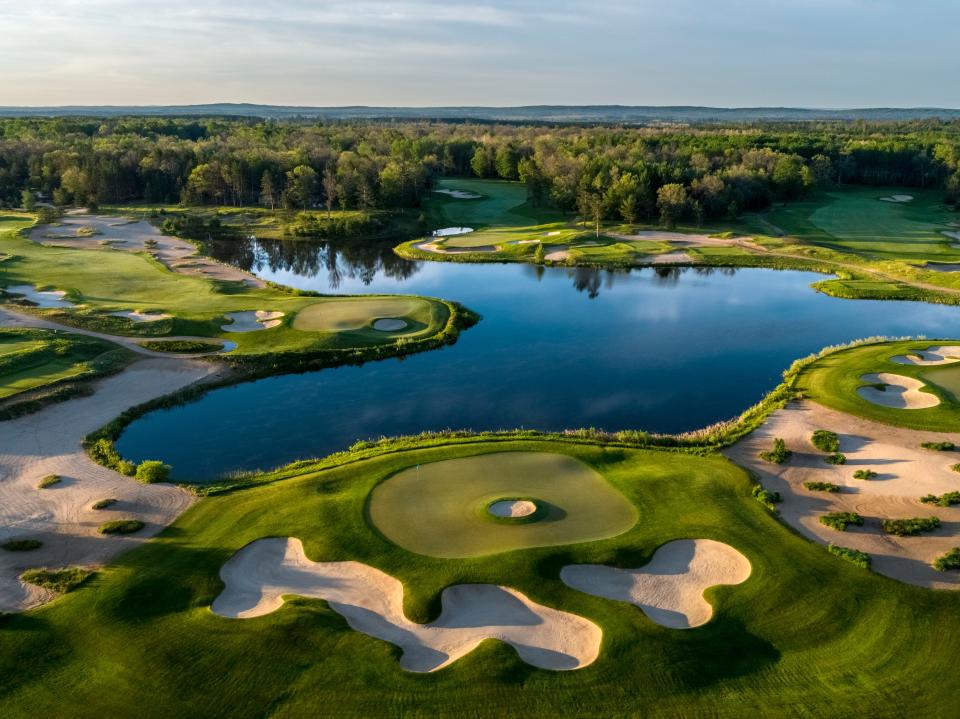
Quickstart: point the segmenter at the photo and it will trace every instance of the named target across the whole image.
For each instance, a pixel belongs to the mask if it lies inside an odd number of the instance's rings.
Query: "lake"
[[[405,261],[384,247],[247,240],[210,248],[213,254],[285,285],[329,293],[402,293],[428,295],[461,302],[483,316],[481,323],[465,331],[455,345],[402,359],[265,379],[213,391],[192,404],[151,413],[131,424],[117,443],[122,454],[135,461],[158,457],[173,465],[176,479],[205,481],[225,472],[244,469],[268,469],[294,460],[327,455],[362,439],[450,428],[490,429],[531,428],[546,430],[586,427],[674,432],[698,428],[739,414],[775,386],[791,361],[828,345],[875,335],[960,336],[960,308],[920,303],[841,300],[817,293],[808,286],[823,276],[803,272],[762,270],[648,269],[615,272],[508,264],[464,264]]]

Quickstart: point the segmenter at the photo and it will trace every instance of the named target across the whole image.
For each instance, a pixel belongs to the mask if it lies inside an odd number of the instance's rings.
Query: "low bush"
[[[960,492],[956,491],[952,491],[939,495],[928,494],[920,498],[921,503],[931,504],[946,507],[956,504],[960,504]]]
[[[952,465],[951,469],[956,472],[960,472],[960,463]]]
[[[59,475],[53,474],[49,474],[42,478],[39,482],[37,486],[41,489],[56,485],[60,483],[62,479]]]
[[[790,459],[792,452],[786,448],[785,441],[781,438],[774,438],[772,450],[759,453],[760,458],[766,461],[777,464],[782,464]]]
[[[116,520],[104,523],[98,529],[99,533],[107,535],[124,534],[130,534],[138,531],[144,527],[144,522],[138,520],[127,519],[123,520]]]
[[[40,540],[32,539],[16,539],[14,540],[9,540],[1,545],[0,547],[8,551],[27,551],[36,549],[42,546],[42,542]]]
[[[940,527],[941,522],[939,518],[931,516],[926,518],[920,517],[901,519],[884,519],[881,525],[884,532],[898,536],[914,536],[924,532],[932,531]]]
[[[960,547],[956,547],[939,557],[933,562],[933,566],[936,570],[941,571],[956,570],[960,569]]]
[[[864,569],[870,569],[871,559],[869,554],[855,549],[829,544],[828,551],[832,554],[848,561]]]
[[[844,454],[840,453],[834,453],[824,457],[825,462],[835,465],[844,465],[846,462],[846,458]]]
[[[194,340],[151,340],[140,342],[141,346],[152,351],[172,353],[202,353],[215,351],[221,346],[217,343]]]
[[[106,498],[95,502],[91,505],[91,509],[98,510],[105,509],[115,504],[118,501],[114,498]]]
[[[870,480],[875,478],[879,476],[877,472],[873,470],[869,469],[862,469],[860,470],[856,470],[853,475],[854,479],[866,480]]]
[[[93,575],[93,571],[79,567],[72,567],[57,570],[45,569],[38,569],[28,570],[19,575],[22,581],[62,594],[69,592],[79,586]]]
[[[138,465],[136,469],[135,478],[142,483],[154,483],[165,482],[168,478],[171,470],[171,466],[160,461],[156,460],[145,460]]]
[[[822,524],[839,531],[845,531],[849,525],[863,526],[864,522],[862,516],[856,513],[838,511],[822,515],[819,520]]]
[[[839,451],[839,438],[836,433],[828,430],[816,430],[812,436],[811,441],[814,446],[824,452],[829,453],[835,453]]]
[[[942,441],[940,442],[925,442],[921,444],[921,448],[939,451],[953,451],[957,448],[954,443],[949,441]]]
[[[768,490],[759,484],[756,484],[752,490],[753,497],[773,511],[775,511],[775,504],[782,502],[782,495],[778,492]]]
[[[840,491],[839,485],[830,482],[814,481],[803,482],[803,486],[807,489],[813,491],[821,491],[833,493],[836,493]]]

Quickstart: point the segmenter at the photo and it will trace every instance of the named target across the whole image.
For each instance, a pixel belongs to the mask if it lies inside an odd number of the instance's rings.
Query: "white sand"
[[[194,502],[190,494],[170,484],[145,485],[92,462],[80,447],[82,438],[130,407],[177,390],[213,373],[217,368],[209,363],[164,358],[140,360],[119,374],[99,381],[94,395],[52,405],[36,413],[0,423],[0,540],[36,538],[44,543],[38,550],[19,552],[0,551],[0,611],[21,611],[50,599],[50,593],[19,581],[19,575],[27,568],[100,564],[154,535]],[[146,523],[145,529],[132,536],[104,536],[97,533],[98,524],[117,518],[136,518]],[[36,489],[39,478],[55,473],[64,478],[58,485],[42,490]],[[111,496],[119,501],[107,510],[91,510],[90,504]]]
[[[680,629],[699,626],[708,622],[714,610],[702,595],[711,586],[741,584],[751,575],[751,566],[746,557],[729,545],[711,540],[673,540],[659,548],[646,566],[638,569],[624,570],[602,565],[572,565],[562,568],[560,579],[570,587],[593,595],[615,600],[629,602],[641,608],[651,620],[663,626]]]
[[[561,234],[561,231],[557,230],[558,231],[548,231],[545,235],[549,237],[552,236],[556,236]]]
[[[897,203],[906,203],[911,201],[915,198],[913,196],[904,194],[896,194],[888,196],[879,198],[881,201]]]
[[[257,331],[273,328],[281,324],[280,319],[284,316],[284,312],[273,312],[261,310],[255,311],[245,311],[228,313],[224,316],[233,322],[221,326],[223,331],[239,333]]]
[[[485,639],[496,639],[511,645],[526,663],[548,670],[572,670],[591,664],[598,655],[603,632],[597,625],[579,616],[538,605],[516,590],[488,584],[458,585],[446,588],[441,595],[442,613],[436,621],[425,625],[409,622],[403,611],[404,585],[386,573],[359,562],[314,562],[306,557],[299,538],[268,538],[257,540],[240,550],[222,567],[220,575],[226,587],[210,607],[214,613],[231,618],[246,618],[266,615],[282,607],[284,594],[324,599],[353,629],[398,646],[402,651],[401,668],[415,672],[432,672],[446,666],[472,651]]]
[[[901,409],[920,409],[932,407],[937,405],[941,402],[935,394],[919,391],[926,386],[923,382],[913,378],[891,373],[871,373],[861,376],[861,381],[873,384],[881,383],[887,386],[884,390],[869,386],[860,387],[857,391],[862,398],[872,403],[887,407]]]
[[[415,249],[438,254],[462,254],[482,252],[494,252],[497,248],[491,245],[462,248],[449,248],[443,247],[432,241],[428,241],[414,245]]]
[[[739,246],[762,250],[763,248],[755,243],[751,237],[745,236],[739,236],[728,238],[711,237],[704,235],[655,230],[641,231],[628,235],[612,234],[611,236],[624,241],[666,242],[679,247],[720,247]]]
[[[387,332],[392,332],[404,329],[408,326],[407,322],[398,318],[382,318],[374,321],[372,326],[375,330]]]
[[[559,250],[548,253],[544,256],[544,260],[552,262],[559,262],[566,261],[569,257],[569,252],[565,249],[563,250]]]
[[[81,215],[61,217],[57,239],[46,238],[51,226],[39,225],[32,230],[29,237],[32,241],[42,244],[103,251],[148,252],[169,269],[179,273],[196,275],[216,280],[241,282],[249,286],[263,287],[267,284],[249,273],[238,268],[199,254],[196,246],[187,241],[165,235],[147,221],[100,215]],[[90,226],[99,233],[92,237],[77,237],[76,230],[83,226]]]
[[[6,286],[5,291],[10,294],[19,295],[23,297],[41,308],[67,308],[74,307],[73,303],[63,299],[67,292],[58,290],[40,291],[36,290],[34,286],[26,285]]]
[[[925,366],[949,364],[960,361],[960,346],[937,346],[909,355],[900,355],[892,357],[892,361],[899,364],[903,364]]]
[[[436,237],[444,237],[455,236],[472,233],[475,229],[468,227],[448,227],[446,228],[442,228],[435,230],[431,233],[431,236]]]
[[[946,508],[920,503],[918,497],[960,489],[960,476],[949,467],[958,461],[956,453],[925,450],[919,445],[927,441],[960,441],[956,434],[912,431],[858,418],[803,400],[773,413],[762,427],[724,452],[732,460],[756,473],[766,488],[782,493],[784,501],[779,507],[782,519],[807,537],[822,544],[833,543],[870,553],[875,572],[912,584],[936,588],[960,589],[960,572],[937,572],[930,566],[933,560],[960,543],[956,528],[960,527],[960,508]],[[934,532],[913,537],[897,537],[881,532],[880,519],[936,515],[944,525]],[[839,434],[840,450],[848,458],[845,465],[829,465],[809,440],[816,429],[829,429]],[[865,517],[866,525],[840,532],[819,524],[820,515],[834,511],[855,511]],[[758,453],[769,448],[774,437],[782,437],[793,452],[791,460],[781,466],[759,460]],[[802,487],[806,481],[832,482],[842,487],[839,493],[813,492]],[[859,469],[872,469],[880,474],[874,480],[855,480],[852,474]]]
[[[153,322],[172,318],[172,315],[158,312],[142,312],[139,310],[121,311],[109,313],[113,316],[125,318],[137,323],[146,322]]]
[[[682,264],[688,264],[694,262],[694,258],[686,252],[679,251],[662,253],[652,257],[652,264],[657,265]]]
[[[446,195],[456,199],[481,199],[482,195],[467,191],[452,189],[435,189],[433,192]]]
[[[527,500],[503,500],[491,504],[488,508],[488,512],[494,516],[502,518],[521,518],[529,516],[533,514],[537,511],[537,506],[534,502]]]

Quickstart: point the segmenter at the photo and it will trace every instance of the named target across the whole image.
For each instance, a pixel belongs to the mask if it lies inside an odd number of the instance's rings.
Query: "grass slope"
[[[305,466],[301,477],[203,499],[156,539],[128,553],[77,590],[38,610],[5,618],[0,626],[0,714],[8,718],[47,716],[229,717],[330,715],[368,717],[628,716],[955,716],[960,708],[952,680],[960,644],[960,595],[927,591],[867,573],[784,528],[751,496],[749,476],[722,458],[530,442],[445,447],[390,455],[314,474]],[[491,641],[449,668],[430,676],[402,672],[393,647],[350,630],[322,601],[293,600],[272,615],[245,621],[218,618],[207,608],[223,587],[217,573],[224,562],[246,543],[265,536],[300,536],[312,560],[361,560],[399,577],[407,586],[406,611],[420,622],[437,615],[437,594],[447,585],[463,582],[509,583],[536,601],[586,616],[602,625],[604,638],[599,661],[581,671],[551,672],[532,669],[506,647]],[[595,468],[636,506],[643,520],[616,538],[588,544],[513,552],[488,558],[447,561],[413,555],[386,541],[367,526],[363,510],[368,493],[382,479],[413,465],[503,449],[568,453]],[[575,592],[558,581],[559,568],[572,561],[641,566],[664,541],[693,537],[725,541],[749,557],[754,572],[745,584],[708,591],[717,613],[703,628],[680,632],[657,626],[634,607]]]

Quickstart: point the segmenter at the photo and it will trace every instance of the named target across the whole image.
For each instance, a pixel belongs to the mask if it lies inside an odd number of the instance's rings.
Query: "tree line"
[[[804,123],[628,127],[396,122],[316,122],[209,118],[29,119],[0,119],[0,204],[13,207],[45,200],[59,206],[135,202],[309,209],[394,210],[419,207],[425,194],[441,176],[468,176],[524,182],[532,204],[546,204],[596,220],[636,221],[658,217],[668,225],[684,218],[703,220],[799,199],[814,188],[847,184],[888,185],[942,189],[947,203],[960,204],[960,122],[923,121],[888,123]]]

